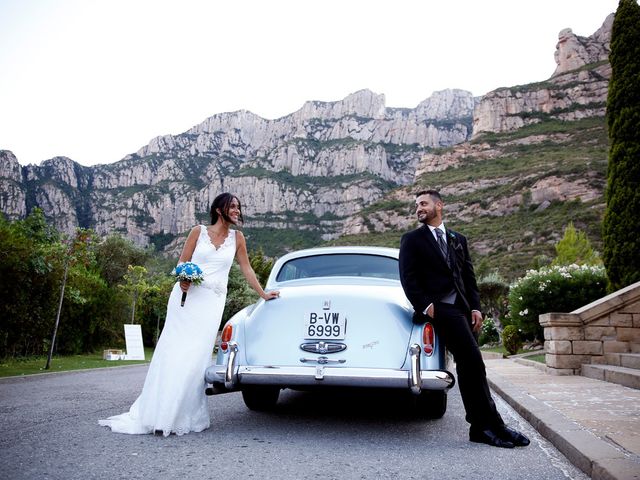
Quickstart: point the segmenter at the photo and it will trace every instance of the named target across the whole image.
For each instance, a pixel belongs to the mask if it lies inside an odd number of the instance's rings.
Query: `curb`
[[[62,375],[71,374],[79,372],[83,372],[106,369],[123,369],[149,365],[151,361],[146,361],[143,363],[139,363],[127,365],[118,365],[98,367],[91,367],[79,369],[59,371],[53,371],[19,375],[0,377],[0,383],[7,381],[11,381],[23,379],[28,379],[34,377],[38,377],[54,375]]]
[[[543,436],[551,443],[574,465],[595,480],[627,480],[640,479],[640,470],[637,463],[632,461],[621,451],[602,439],[598,437],[544,403],[527,394],[512,384],[499,374],[492,372],[487,377],[490,387],[498,394]]]
[[[515,362],[523,365],[535,368],[545,373],[547,373],[547,369],[546,364],[531,360],[524,358],[519,357],[514,359]]]

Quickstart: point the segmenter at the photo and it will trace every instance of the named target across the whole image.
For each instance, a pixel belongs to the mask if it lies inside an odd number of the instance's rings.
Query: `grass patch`
[[[499,346],[489,347],[480,347],[480,350],[486,352],[490,352],[502,354],[508,356],[510,355],[504,347],[504,346],[500,345]],[[526,353],[528,350],[521,349],[516,353],[519,354]]]
[[[49,371],[44,369],[47,360],[47,356],[30,357],[24,358],[2,360],[0,364],[0,377],[21,376],[36,374],[79,370],[97,368],[106,368],[127,365],[141,364],[148,363],[151,359],[153,352],[153,348],[145,348],[146,361],[128,360],[119,360],[113,361],[103,360],[101,351],[90,354],[63,356],[53,356]]]
[[[508,357],[511,356],[502,345],[494,347],[480,347],[480,350],[484,352],[489,352],[498,353],[504,355]],[[545,354],[544,352],[537,354],[526,355],[522,358],[533,361],[538,362],[544,364],[546,363],[545,358]],[[516,355],[529,353],[532,351],[527,349],[521,348]]]
[[[546,364],[545,356],[544,352],[543,354],[540,354],[529,356],[526,357],[526,360],[529,360],[544,364]]]

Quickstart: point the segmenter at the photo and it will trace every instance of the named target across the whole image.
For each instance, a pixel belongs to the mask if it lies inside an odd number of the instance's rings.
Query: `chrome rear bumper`
[[[414,394],[419,394],[421,390],[445,390],[454,386],[455,380],[452,374],[445,370],[419,370],[419,361],[420,349],[415,345],[411,345],[411,370],[371,368],[356,368],[344,366],[322,365],[288,366],[236,366],[237,345],[230,343],[230,351],[226,365],[213,365],[205,371],[205,381],[214,384],[224,384],[224,390],[231,391],[239,389],[241,385],[271,385],[284,387],[293,386],[332,386],[410,389]]]

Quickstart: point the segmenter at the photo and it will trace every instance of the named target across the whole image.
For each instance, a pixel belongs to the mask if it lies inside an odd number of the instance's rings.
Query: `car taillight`
[[[233,334],[233,329],[232,325],[228,324],[224,327],[221,337],[221,341],[220,348],[225,352],[228,348],[228,343],[231,339]]]
[[[434,349],[434,329],[431,323],[426,323],[423,330],[423,334],[422,338],[423,344],[423,349],[426,355],[429,356],[433,353]]]

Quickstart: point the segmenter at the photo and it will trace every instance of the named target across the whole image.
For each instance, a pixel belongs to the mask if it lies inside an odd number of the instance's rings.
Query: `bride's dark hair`
[[[239,216],[239,222],[243,223],[242,209],[240,200],[235,196],[230,193],[222,193],[216,197],[212,203],[210,211],[211,221],[212,225],[216,223],[218,219],[219,215],[216,209],[219,209],[221,213],[222,218],[226,221],[230,223],[234,223],[230,218],[228,214],[229,210],[231,204],[234,199],[238,202],[238,206],[240,211]]]

